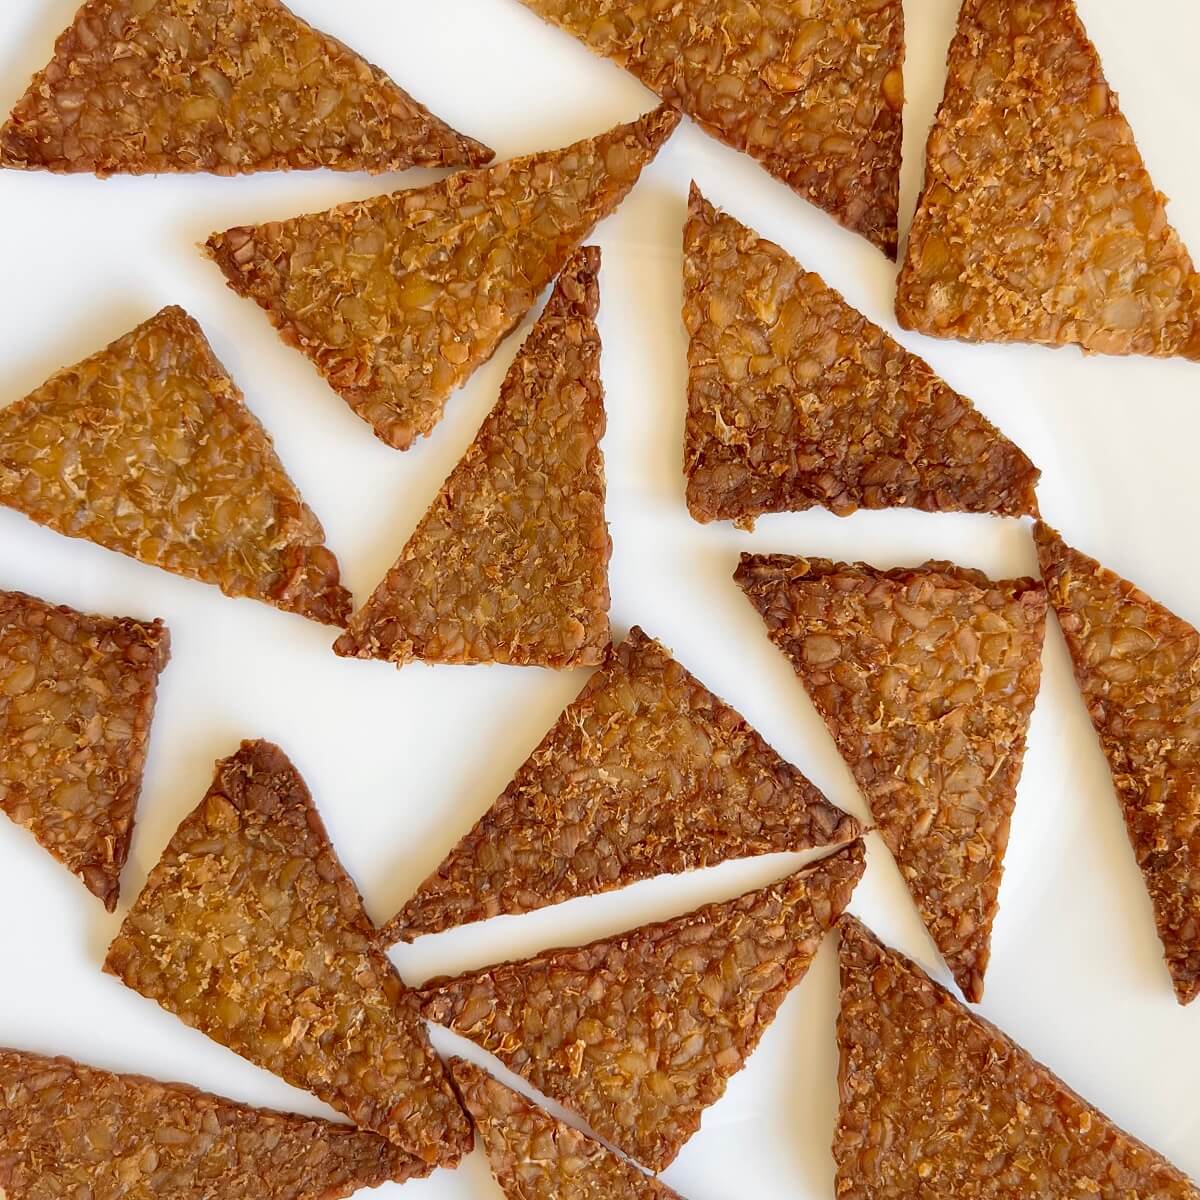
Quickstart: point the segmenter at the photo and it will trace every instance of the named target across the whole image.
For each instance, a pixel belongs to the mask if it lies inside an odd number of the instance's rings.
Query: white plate
[[[191,1083],[245,1101],[331,1116],[316,1100],[243,1061],[98,971],[104,949],[173,830],[207,789],[214,760],[253,735],[277,739],[300,767],[374,918],[387,919],[501,790],[587,675],[501,668],[392,668],[334,658],[331,631],[48,532],[0,508],[0,584],[101,613],[165,617],[175,650],[164,677],[121,910],[111,918],[23,832],[0,820],[0,1042]],[[863,804],[807,698],[729,577],[740,550],[803,552],[894,565],[946,557],[1002,575],[1036,568],[1025,523],[891,511],[841,519],[819,512],[763,518],[754,534],[694,524],[684,511],[681,466],[686,341],[680,323],[680,240],[688,182],[791,252],[892,332],[893,265],[743,158],[685,124],[595,240],[603,247],[602,300],[614,626],[644,625],[840,804],[863,816]],[[435,177],[430,172],[380,180],[332,174],[98,180],[0,173],[0,404],[17,398],[170,302],[197,316],[323,523],[359,603],[381,577],[491,405],[528,323],[454,399],[434,436],[406,455],[385,448],[250,303],[234,296],[194,244],[230,225],[306,211]],[[1052,623],[1008,857],[984,1012],[1118,1121],[1200,1179],[1200,1006],[1177,1008],[1107,773]],[[1185,617],[1200,622],[1199,366],[1187,363],[1083,358],[1074,351],[962,346],[899,334],[1025,449],[1043,470],[1042,508],[1071,541],[1138,582]],[[297,11],[366,54],[445,118],[510,157],[594,134],[653,106],[640,84],[508,0],[293,0]],[[836,960],[829,946],[664,1179],[692,1200],[753,1194],[761,1200],[816,1200],[831,1195],[835,1078]],[[1195,137],[1194,46],[1200,42],[1200,8],[1186,0],[1153,0],[1135,7],[1085,0],[1080,6],[1180,234],[1200,254],[1200,168]],[[408,981],[602,935],[767,881],[794,860],[740,863],[431,939],[393,955]],[[909,0],[903,223],[919,186],[926,130],[940,96],[958,0]],[[0,7],[0,107],[7,111],[71,17],[77,0],[9,0]],[[893,865],[877,843],[853,908],[884,936],[945,977]],[[409,1200],[499,1196],[478,1151],[461,1170],[408,1186]]]

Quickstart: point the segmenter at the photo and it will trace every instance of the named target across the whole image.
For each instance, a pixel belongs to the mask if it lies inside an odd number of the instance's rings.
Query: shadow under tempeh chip
[[[982,573],[946,563],[883,571],[870,566],[791,557],[744,555],[734,577],[764,621],[771,640],[791,662],[861,788],[932,937],[967,999],[980,1001],[1027,729],[1039,686],[1047,602],[1044,588],[1034,579],[992,581]]]
[[[341,586],[338,562],[324,543],[324,531],[279,460],[268,433],[245,405],[243,396],[214,354],[199,325],[181,307],[168,307],[102,351],[59,373],[25,398],[0,409],[0,503],[66,536],[79,537],[183,576],[218,586],[227,595],[249,597],[325,624],[344,625],[350,610],[350,593]]]
[[[195,811],[180,825],[109,949],[104,969],[226,1047],[334,1106],[362,1128],[375,1131],[431,1166],[453,1166],[471,1146],[470,1128],[428,1039],[414,998],[381,950],[356,888],[338,860],[306,786],[281,749],[269,743],[254,740],[217,765],[214,783]]]
[[[609,649],[605,661],[517,773],[507,789],[382,932],[387,941],[404,940],[503,914],[519,914],[580,896],[613,890],[643,879],[707,867],[729,859],[850,842],[862,833],[858,821],[834,806],[794,767],[782,759],[745,720],[686,671],[661,644],[635,626],[621,645]]]
[[[600,368],[598,248],[585,246],[567,262],[546,307],[506,376],[496,404],[387,575],[333,646],[339,656],[389,661],[400,667],[415,659],[446,663],[489,663],[562,668],[598,664],[610,642],[608,565],[612,545],[605,517],[605,479],[601,440],[606,424]]]
[[[101,175],[206,171],[226,175],[268,170],[326,168],[350,171],[389,172],[416,166],[478,166],[493,157],[489,148],[454,131],[380,71],[337,40],[312,28],[277,0],[88,0],[56,43],[53,59],[35,78],[0,132],[0,166]]]
[[[207,1200],[216,1195],[238,1200],[338,1200],[362,1188],[428,1175],[431,1167],[377,1135],[332,1122],[247,1106],[186,1086],[87,1067],[65,1059],[0,1048],[0,1194],[11,1200],[79,1200]]]
[[[117,904],[121,871],[128,857],[160,676],[170,657],[170,636],[164,623],[89,615],[16,592],[0,591],[0,810],[26,829],[112,912]]]
[[[840,1105],[833,1149],[838,1200],[939,1200],[963,1196],[975,1200],[1030,1200],[1034,1197],[1109,1200],[1200,1200],[1200,1191],[1157,1153],[1113,1124],[996,1027],[973,1013],[905,957],[883,945],[857,921],[847,916],[840,921],[841,1007],[837,1025]]]
[[[804,870],[746,895],[581,947],[552,950],[535,957],[427,984],[420,992],[425,1017],[475,1041],[543,1092],[579,1115],[598,1136],[655,1172],[665,1169],[699,1127],[703,1111],[723,1095],[729,1078],[741,1069],[789,992],[805,975],[826,933],[847,905],[864,869],[864,845],[858,841]]]
[[[462,172],[435,184],[345,204],[328,211],[213,234],[206,247],[234,291],[259,303],[286,342],[306,354],[332,387],[387,445],[404,450],[439,423],[447,398],[493,355],[596,225],[619,205],[677,126],[680,115],[664,106],[630,123],[565,147]]]

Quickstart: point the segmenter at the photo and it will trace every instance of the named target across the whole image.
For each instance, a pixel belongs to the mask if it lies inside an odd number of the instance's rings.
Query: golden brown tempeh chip
[[[340,584],[338,563],[324,543],[324,531],[281,464],[268,434],[246,407],[241,393],[215,357],[198,324],[180,308],[170,306],[99,353],[59,373],[27,397],[0,409],[0,502],[67,536],[80,537],[181,575],[217,585],[226,595],[250,597],[326,624],[344,625],[350,610],[350,595]]]
[[[1034,531],[1043,575],[1072,657],[1076,678],[1110,767],[1132,845],[1152,901],[1158,930],[1179,1003],[1188,1004],[1200,994],[1200,632],[1132,584],[1066,544],[1057,532],[1039,522]]]
[[[961,395],[788,254],[707,202],[693,183],[684,238],[684,322],[690,338],[685,462],[688,508],[699,521],[731,519],[748,526],[762,513],[824,507],[845,516],[859,508],[912,507],[932,511],[990,512],[1006,516],[1037,514],[1035,486],[1040,474],[1027,457]]]
[[[665,3],[631,5],[623,0],[522,0],[530,9],[632,72],[648,87],[689,115],[712,135],[758,160],[773,175],[895,259],[903,103],[904,24],[901,0],[789,0],[768,4],[728,0],[669,0]]]
[[[574,1127],[551,1116],[474,1065],[460,1059],[452,1059],[448,1066],[459,1094],[472,1117],[498,1185],[509,1200],[679,1200],[677,1194]]]
[[[277,746],[245,741],[237,754],[218,763],[214,783],[195,811],[180,825],[109,950],[104,969],[231,1050],[322,1098],[361,1127],[381,1134],[427,1164],[452,1166],[470,1147],[470,1130],[422,1026],[417,1005],[380,949],[357,890],[337,858],[309,792],[292,764]]]
[[[479,165],[493,157],[490,149],[453,130],[348,47],[309,26],[277,0],[87,0],[57,42],[51,62],[35,78],[0,132],[0,166],[106,175],[204,171],[228,175],[264,170],[318,168],[383,172],[411,167]]]
[[[1158,1154],[1121,1130],[987,1020],[975,1015],[904,956],[886,947],[851,917],[841,920],[841,1009],[838,1022],[840,1108],[833,1147],[838,1200],[1031,1200],[1036,1197],[1076,1200],[1200,1200],[1198,1189]]]
[[[567,667],[598,664],[610,639],[608,569],[611,544],[604,512],[605,486],[601,443],[605,422],[597,327],[599,250],[587,246],[567,264],[544,311],[505,378],[499,400],[389,572],[334,646],[340,656],[391,661],[399,667],[412,660]]]
[[[263,307],[285,341],[306,353],[329,383],[387,444],[403,450],[438,424],[448,395],[463,384],[520,322],[598,221],[616,209],[679,122],[678,114],[664,106],[631,123],[570,146],[458,174],[428,187],[403,191],[280,222],[236,228],[210,237],[207,248],[234,290]]]
[[[361,1189],[429,1174],[430,1167],[376,1135],[330,1122],[247,1106],[186,1086],[90,1068],[68,1060],[0,1048],[0,1194],[11,1200],[59,1200],[87,1197],[91,1200],[208,1200],[219,1195],[238,1200],[337,1200]]]
[[[582,947],[554,950],[530,959],[431,983],[421,992],[425,1016],[479,1043],[549,1096],[576,1112],[596,1134],[655,1172],[664,1169],[699,1127],[703,1111],[723,1094],[729,1077],[741,1069],[789,991],[803,978],[825,934],[844,909],[864,869],[863,845],[858,841],[809,868],[742,897]]]
[[[862,833],[857,820],[831,805],[798,770],[780,758],[744,719],[696,680],[659,644],[635,626],[620,647],[611,647],[602,666],[520,769],[502,796],[459,843],[382,933],[388,941],[404,940],[502,914],[518,914],[579,896],[614,890],[643,879],[710,866],[729,859],[848,842]]]
[[[925,180],[898,282],[896,309],[901,325],[933,335],[988,342],[1024,341],[1053,346],[1076,344],[1089,353],[1200,357],[1200,275],[1166,216],[1165,198],[1156,190],[1072,0],[963,0],[958,30],[951,47],[945,97],[928,141]]]
[[[941,562],[883,572],[870,566],[790,557],[744,555],[735,577],[764,621],[772,641],[789,658],[858,783],[935,942],[968,1000],[980,1000],[1028,723],[1039,686],[1047,600],[1042,584],[1029,578],[993,582],[981,573]]]
[[[120,874],[128,856],[155,704],[158,677],[170,657],[170,639],[165,624],[89,615],[19,593],[0,591],[0,810],[27,830],[113,912],[118,900]]]

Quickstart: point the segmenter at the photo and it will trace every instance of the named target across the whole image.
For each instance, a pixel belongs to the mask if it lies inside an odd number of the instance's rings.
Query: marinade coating
[[[170,636],[164,623],[89,615],[16,592],[0,591],[0,810],[26,829],[112,912],[118,901],[120,875],[128,856],[155,705],[158,678],[170,656]]]
[[[423,166],[480,165],[493,157],[489,148],[453,130],[348,47],[308,25],[277,0],[87,0],[57,41],[51,62],[37,74],[0,133],[0,166],[107,175],[122,173],[213,172],[226,175],[273,169],[325,168],[379,172]]]
[[[723,1094],[728,1079],[742,1067],[788,993],[804,976],[825,934],[846,906],[864,869],[863,844],[858,841],[809,868],[744,896],[580,948],[555,949],[537,957],[431,983],[421,990],[424,1015],[479,1043],[544,1093],[578,1114],[598,1136],[655,1172],[665,1169],[699,1127],[703,1111]]]
[[[631,4],[626,0],[521,0],[529,9],[584,41],[595,52],[611,58],[722,141],[758,160],[773,175],[895,259],[902,131],[904,38],[903,7],[899,0],[790,0],[751,4],[736,0],[668,0]]]
[[[676,1193],[575,1128],[551,1116],[474,1065],[458,1058],[449,1062],[450,1073],[480,1137],[497,1184],[509,1200],[680,1200]]]
[[[729,859],[848,842],[862,834],[857,820],[833,806],[798,770],[780,758],[745,720],[686,671],[661,644],[635,626],[620,646],[610,648],[602,666],[524,764],[506,790],[382,932],[387,941],[404,940],[502,914],[519,914],[578,896],[614,890],[638,880],[710,866]]]
[[[209,1200],[220,1195],[246,1200],[338,1200],[360,1189],[428,1174],[430,1167],[376,1135],[330,1122],[246,1106],[187,1086],[90,1068],[65,1059],[0,1048],[0,1192],[10,1200],[61,1200],[65,1197],[89,1197],[93,1200]]]
[[[214,782],[205,798],[179,827],[109,949],[104,970],[233,1051],[320,1097],[361,1127],[381,1134],[427,1164],[452,1166],[471,1147],[470,1129],[422,1027],[416,1003],[381,950],[356,888],[338,860],[306,786],[283,752],[271,743],[254,740],[217,765]]]
[[[684,322],[690,338],[685,460],[688,508],[698,521],[734,520],[746,526],[762,513],[824,507],[845,516],[860,508],[911,507],[932,511],[990,512],[1005,516],[1037,514],[1035,487],[1040,473],[1026,456],[961,395],[787,253],[707,202],[693,183],[684,238]]]
[[[179,307],[168,307],[99,353],[59,373],[27,397],[0,409],[0,502],[67,536],[80,537],[180,575],[217,585],[228,596],[247,596],[326,624],[344,625],[351,607],[335,557],[325,545],[323,529],[280,462],[267,432],[244,404],[243,396],[217,359],[198,324]]]
[[[841,1007],[837,1025],[840,1105],[833,1147],[838,1200],[1026,1200],[1035,1196],[1066,1200],[1198,1200],[1200,1192],[1161,1156],[1116,1126],[992,1024],[974,1014],[905,957],[884,946],[852,917],[840,921]]]
[[[1188,1004],[1200,994],[1200,632],[1134,585],[1068,545],[1056,531],[1039,522],[1034,531],[1043,576],[1072,657],[1076,678],[1111,770],[1130,840],[1152,901],[1157,927],[1179,1003]]]
[[[1047,600],[1042,584],[1032,579],[992,581],[979,572],[940,562],[882,572],[870,566],[790,557],[743,555],[735,577],[764,621],[772,641],[792,663],[863,792],[932,937],[965,996],[975,1003],[982,997],[992,929],[1029,720],[1040,683]]]
[[[598,664],[610,639],[608,570],[611,542],[605,517],[605,479],[601,442],[606,422],[600,371],[600,340],[597,328],[599,249],[585,246],[567,264],[544,311],[506,376],[498,401],[389,572],[334,646],[340,656],[391,661],[399,667],[412,660],[567,667]]]
[[[902,326],[936,336],[983,342],[1034,341],[1048,346],[1079,345],[1085,352],[1200,358],[1200,276],[1166,215],[1166,198],[1156,190],[1072,0],[963,0],[958,30],[950,48],[947,88],[927,145],[925,181],[898,280],[896,312]]]
[[[664,106],[632,122],[566,147],[463,172],[432,185],[343,205],[325,212],[213,234],[206,247],[232,289],[263,307],[285,342],[306,353],[331,386],[386,444],[405,450],[440,421],[446,399],[482,365],[524,317],[598,221],[616,209],[678,124],[679,114]]]

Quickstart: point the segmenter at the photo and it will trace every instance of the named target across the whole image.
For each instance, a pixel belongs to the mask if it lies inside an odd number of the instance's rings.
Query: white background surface
[[[253,735],[277,739],[306,776],[340,853],[378,921],[388,918],[495,797],[587,676],[530,669],[392,667],[336,659],[329,651],[333,631],[52,534],[0,508],[0,584],[101,613],[165,617],[173,635],[120,912],[111,918],[23,832],[0,820],[0,1043],[189,1082],[244,1101],[331,1115],[319,1102],[246,1063],[98,971],[105,947],[176,825],[207,789],[213,762]],[[617,214],[600,227],[608,472],[615,632],[641,623],[838,802],[863,817],[865,808],[804,692],[730,579],[739,551],[751,549],[862,558],[884,567],[943,556],[1002,575],[1036,569],[1027,524],[980,517],[875,512],[841,520],[821,512],[763,518],[754,534],[689,521],[680,468],[685,376],[679,246],[688,183],[790,251],[891,331],[892,264],[744,159],[685,123]],[[234,296],[194,246],[217,228],[306,211],[435,177],[430,172],[380,180],[334,174],[98,180],[0,174],[0,404],[17,398],[170,302],[197,316],[324,524],[359,604],[382,575],[489,408],[528,324],[453,398],[434,436],[403,456],[381,445],[299,354],[281,344],[258,308]],[[1177,1008],[1105,767],[1053,621],[1011,840],[984,1012],[1121,1123],[1200,1178],[1200,1006]],[[1042,467],[1041,506],[1053,525],[1192,620],[1200,620],[1196,448],[1200,443],[1200,367],[1190,363],[1081,358],[1075,351],[960,346],[898,335],[976,403]],[[295,10],[362,51],[453,124],[511,157],[597,133],[655,103],[637,82],[507,0],[294,0]],[[835,1077],[836,957],[830,944],[664,1179],[691,1200],[831,1197]],[[1193,81],[1200,8],[1188,0],[1151,0],[1135,6],[1084,0],[1080,6],[1180,234],[1200,253],[1200,188]],[[429,939],[393,954],[408,982],[598,936],[768,882],[795,864],[788,856],[726,867]],[[926,131],[940,95],[958,0],[909,0],[903,235],[919,183]],[[7,0],[0,8],[0,107],[8,111],[71,17],[77,0]],[[946,978],[892,863],[876,840],[853,908],[886,938]],[[478,1151],[460,1170],[408,1186],[410,1200],[500,1196]]]

